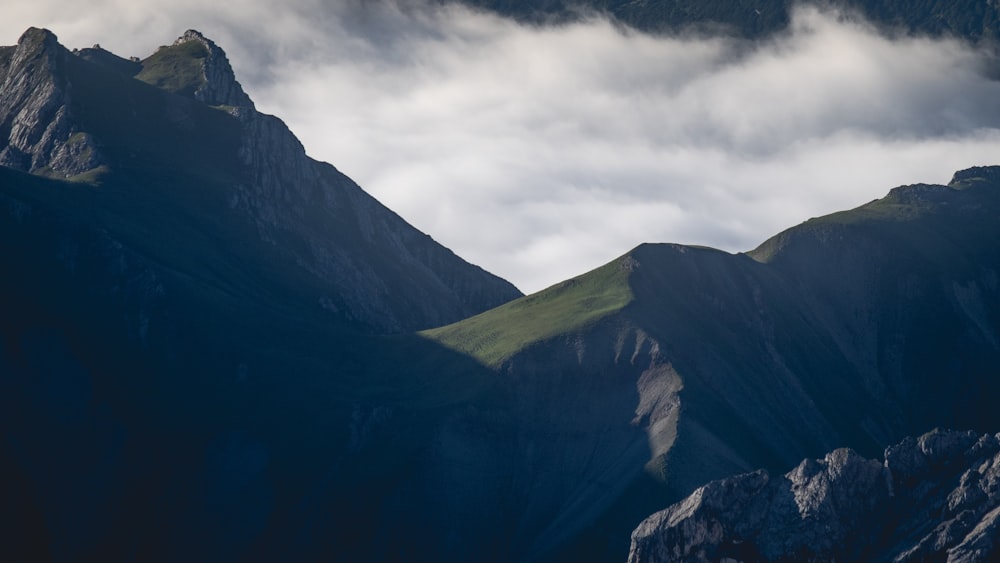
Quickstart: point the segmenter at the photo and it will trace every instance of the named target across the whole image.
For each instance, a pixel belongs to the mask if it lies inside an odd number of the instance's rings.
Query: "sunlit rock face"
[[[74,119],[70,99],[70,84],[65,74],[70,55],[58,44],[55,36],[50,31],[32,28],[24,33],[16,46],[0,48],[0,148],[0,165],[23,171],[64,178],[71,177],[95,168],[103,162],[100,153],[91,135],[81,129]]]

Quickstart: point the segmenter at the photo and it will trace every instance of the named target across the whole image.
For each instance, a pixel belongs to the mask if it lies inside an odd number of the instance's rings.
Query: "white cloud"
[[[0,39],[10,45],[27,25],[50,26],[69,47],[98,42],[121,55],[146,54],[191,26],[200,29],[225,48],[257,107],[284,118],[314,157],[331,162],[404,217],[464,257],[532,291],[595,267],[647,240],[712,245],[733,251],[751,249],[768,236],[809,217],[865,203],[901,183],[946,182],[955,169],[1000,161],[1000,84],[982,77],[982,57],[957,41],[920,39],[886,40],[864,26],[813,10],[798,12],[791,32],[763,45],[704,38],[660,38],[625,32],[600,19],[554,28],[534,28],[461,9],[355,0],[325,7],[319,0],[282,3],[244,2],[231,9],[185,0],[166,5],[100,0],[84,8],[52,9],[51,0],[40,0],[16,9],[0,26]]]

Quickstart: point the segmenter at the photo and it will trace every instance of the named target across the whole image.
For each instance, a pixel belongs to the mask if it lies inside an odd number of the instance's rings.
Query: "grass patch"
[[[98,186],[102,184],[104,177],[110,174],[110,169],[106,165],[102,165],[95,168],[79,174],[70,177],[65,180],[76,183],[83,183]]]
[[[626,256],[581,276],[571,279],[532,295],[527,296],[454,324],[421,332],[424,337],[442,344],[449,348],[472,356],[484,364],[495,367],[527,346],[561,334],[573,332],[623,308],[633,300],[633,294],[628,282],[629,272],[625,266]]]
[[[209,54],[208,49],[200,41],[188,41],[183,43],[167,47],[162,47],[142,62],[143,69],[136,75],[137,79],[167,91],[192,98],[195,91],[205,84],[204,69],[204,60]]]
[[[857,233],[859,228],[865,231],[897,231],[900,224],[911,223],[928,215],[941,212],[941,204],[952,200],[956,188],[937,185],[916,184],[893,189],[885,197],[877,199],[853,209],[837,212],[808,220],[801,224],[772,237],[747,254],[758,262],[767,263],[772,261],[788,244],[790,236],[811,232],[817,233],[850,228],[852,233]]]

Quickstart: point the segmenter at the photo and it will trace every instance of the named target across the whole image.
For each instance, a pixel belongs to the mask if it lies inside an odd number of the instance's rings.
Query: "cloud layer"
[[[226,49],[243,84],[260,109],[283,117],[315,158],[332,162],[406,219],[464,257],[532,291],[600,265],[643,241],[665,241],[710,245],[733,251],[751,249],[773,233],[813,216],[864,203],[903,183],[946,182],[955,169],[1000,162],[1000,83],[986,79],[985,58],[957,41],[920,39],[887,40],[861,23],[812,9],[797,11],[791,31],[761,46],[715,38],[658,38],[624,31],[601,19],[555,28],[534,28],[459,8],[353,0],[332,7],[308,0],[280,4],[248,1],[230,9],[181,0],[168,6],[103,0],[68,9],[51,0],[39,0],[18,8],[0,26],[0,44],[12,44],[27,25],[50,27],[68,47],[99,43],[122,55],[145,55],[190,27],[198,28]]]

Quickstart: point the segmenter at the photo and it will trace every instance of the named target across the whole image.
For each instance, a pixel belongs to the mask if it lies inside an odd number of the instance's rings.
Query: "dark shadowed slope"
[[[598,270],[456,324],[426,332],[427,337],[474,356],[497,371],[513,401],[506,420],[509,446],[499,446],[470,423],[465,439],[496,449],[515,477],[492,501],[509,509],[519,523],[510,532],[515,558],[580,557],[604,548],[609,557],[624,557],[628,532],[654,503],[683,497],[705,481],[758,467],[781,468],[844,445],[871,456],[902,436],[938,425],[958,425],[986,431],[1000,426],[1000,415],[992,406],[1000,390],[1000,299],[997,272],[1000,265],[1000,168],[980,168],[958,173],[950,186],[905,186],[861,208],[810,221],[776,236],[751,253],[734,255],[712,249],[669,245],[643,245]]]
[[[382,334],[453,321],[520,295],[511,285],[461,260],[372,199],[331,166],[310,160],[279,119],[255,112],[218,48],[194,32],[139,64],[93,48],[70,54],[48,31],[31,29],[12,47],[0,48],[0,339],[0,560],[47,560],[367,560],[388,534],[403,539],[403,531],[383,528],[382,501],[391,497],[436,425],[456,411],[490,400],[492,376],[471,360],[414,336]]]

